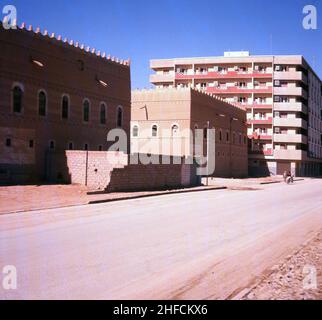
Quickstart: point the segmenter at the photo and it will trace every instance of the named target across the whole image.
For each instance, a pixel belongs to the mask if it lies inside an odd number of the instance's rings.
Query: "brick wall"
[[[91,189],[95,190],[120,191],[147,190],[170,189],[168,188],[186,187],[198,184],[199,180],[196,174],[196,166],[187,164],[173,164],[173,158],[170,159],[171,164],[150,164],[146,165],[140,164],[130,164],[130,157],[122,152],[71,151],[67,151],[63,153],[52,153],[47,155],[47,178],[53,182],[65,182],[86,185]],[[161,163],[160,157],[158,162]]]

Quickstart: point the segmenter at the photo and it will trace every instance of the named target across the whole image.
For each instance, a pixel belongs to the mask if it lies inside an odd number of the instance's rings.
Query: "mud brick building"
[[[34,30],[31,25],[27,29],[24,24],[16,30],[5,30],[0,26],[0,168],[0,183],[17,183],[48,179],[48,163],[47,159],[49,153],[63,153],[67,150],[83,150],[96,151],[109,149],[106,139],[108,131],[114,128],[123,128],[128,134],[130,129],[130,60],[123,61],[90,48],[72,40],[64,39],[59,35],[49,34],[47,30],[42,31],[38,28]]]
[[[245,110],[210,94],[190,88],[161,88],[157,89],[132,91],[131,128],[131,152],[169,155],[182,157],[204,157],[205,161],[209,160],[208,154],[212,156],[214,170],[208,173],[213,176],[232,177],[246,177],[248,173],[247,133],[246,114]],[[212,142],[208,137],[209,129],[214,129],[215,136]],[[199,129],[200,138],[196,137],[195,131]],[[195,148],[198,143],[201,148]]]

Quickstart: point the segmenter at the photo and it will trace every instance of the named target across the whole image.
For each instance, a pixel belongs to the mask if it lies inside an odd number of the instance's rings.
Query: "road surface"
[[[322,228],[322,179],[301,181],[289,186],[283,184],[263,186],[260,190],[225,190],[171,195],[109,203],[4,215],[0,216],[0,299],[225,299],[229,299],[261,277],[275,264]],[[1,269],[6,265],[14,265],[17,270],[18,289],[10,291],[3,290]]]

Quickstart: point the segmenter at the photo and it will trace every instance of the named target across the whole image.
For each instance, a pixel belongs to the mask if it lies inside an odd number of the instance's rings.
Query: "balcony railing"
[[[305,135],[297,134],[274,134],[274,142],[281,143],[299,143],[306,144],[307,142],[307,138]]]
[[[303,127],[301,128],[307,129],[307,121],[301,118],[279,118],[275,117],[274,120],[274,126],[281,127]]]
[[[262,87],[258,89],[251,88],[247,87],[231,86],[227,87],[207,87],[207,92],[212,93],[251,93],[255,92],[260,93],[272,93],[272,87]]]
[[[247,123],[252,124],[267,124],[271,125],[273,123],[273,119],[272,117],[268,117],[266,118],[259,118],[255,119],[257,118],[249,119],[247,122]]]
[[[198,79],[230,79],[228,78],[245,79],[255,77],[263,78],[267,78],[269,79],[273,77],[273,76],[272,72],[262,72],[264,73],[253,71],[255,72],[242,72],[234,71],[218,72],[213,71],[209,72],[183,72],[181,73],[177,72],[175,76],[176,79],[193,79],[191,78]]]

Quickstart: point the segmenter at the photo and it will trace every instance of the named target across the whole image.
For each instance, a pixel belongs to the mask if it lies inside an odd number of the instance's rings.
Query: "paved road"
[[[212,299],[230,298],[259,278],[283,257],[289,254],[322,227],[322,180],[307,180],[288,186],[283,184],[266,186],[254,191],[234,191],[224,190],[172,195],[104,204],[66,208],[0,216],[0,272],[4,265],[15,265],[18,273],[18,288],[14,291],[5,291],[0,287],[0,299],[12,298],[35,299],[39,298],[58,299],[88,298],[93,299],[141,298]]]

